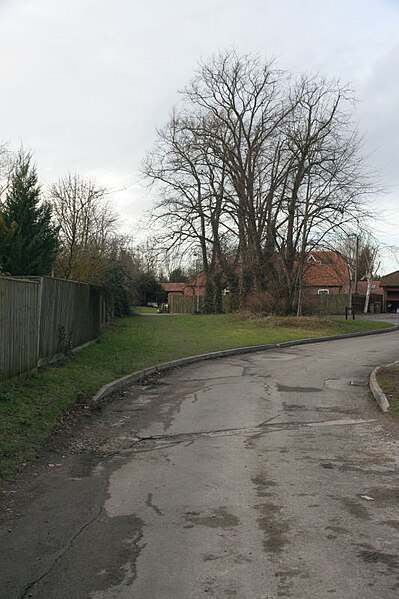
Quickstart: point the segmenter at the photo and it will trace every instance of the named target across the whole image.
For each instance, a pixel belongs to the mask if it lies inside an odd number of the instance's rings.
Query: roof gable
[[[176,293],[183,293],[186,283],[182,282],[161,282],[160,284],[164,290],[166,292],[171,293],[175,292]]]
[[[383,287],[387,287],[394,286],[394,287],[399,286],[399,270],[393,272],[381,277],[380,281],[380,285]]]
[[[326,287],[342,287],[348,285],[349,279],[348,267],[344,259],[339,253],[332,251],[314,251],[309,254],[306,263],[306,268],[303,279],[305,286],[317,287],[321,288]]]

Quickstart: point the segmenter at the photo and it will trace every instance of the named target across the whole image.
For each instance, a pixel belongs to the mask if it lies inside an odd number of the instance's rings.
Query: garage
[[[382,277],[381,276],[380,285],[383,289],[383,311],[391,313],[399,313],[399,271],[395,271]]]

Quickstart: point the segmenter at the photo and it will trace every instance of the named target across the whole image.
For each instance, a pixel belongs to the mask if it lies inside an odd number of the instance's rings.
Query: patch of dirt
[[[251,480],[255,487],[258,497],[268,497],[273,494],[267,491],[270,487],[277,487],[276,482],[267,478],[265,474],[259,474],[251,478]]]
[[[305,393],[315,393],[324,391],[321,388],[317,387],[310,387],[290,386],[281,384],[277,384],[277,388],[280,392]],[[291,407],[295,408],[294,409],[299,407],[295,405]]]
[[[399,531],[399,520],[386,520],[381,523],[384,524],[393,528]]]
[[[374,500],[375,504],[379,505],[396,507],[398,503],[399,495],[399,485],[394,487],[375,487],[367,489],[367,495],[371,496]]]
[[[268,503],[259,504],[254,506],[259,515],[257,521],[259,529],[263,531],[264,535],[264,540],[263,545],[265,552],[280,553],[289,542],[286,534],[290,531],[289,521],[281,515],[281,507],[270,502]]]
[[[240,525],[240,519],[226,511],[226,506],[221,506],[213,511],[215,512],[208,515],[203,515],[196,512],[185,512],[185,520],[193,524],[213,528],[230,528]]]
[[[368,548],[360,551],[358,555],[363,560],[367,563],[378,563],[386,565],[390,569],[395,570],[399,568],[399,558],[397,554],[391,554],[375,550],[374,548]]]
[[[361,504],[360,501],[356,501],[352,499],[348,498],[341,498],[342,503],[346,508],[350,514],[361,520],[366,521],[371,520],[368,512],[364,505]]]
[[[110,457],[132,448],[137,442],[136,431],[145,428],[155,420],[160,420],[166,429],[174,413],[180,409],[181,396],[172,397],[168,391],[168,383],[164,379],[165,375],[156,374],[147,380],[117,392],[95,404],[79,401],[65,411],[53,433],[40,448],[36,448],[24,468],[11,479],[2,484],[0,491],[0,513],[9,511],[14,497],[27,495],[27,490],[41,475],[45,475],[49,468],[64,468],[73,455],[79,471],[72,476],[87,476],[101,458]],[[182,395],[189,394],[193,385],[190,381],[182,385]],[[167,404],[167,411],[162,412],[162,407]]]

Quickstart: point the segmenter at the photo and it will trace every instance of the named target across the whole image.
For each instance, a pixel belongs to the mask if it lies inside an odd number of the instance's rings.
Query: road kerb
[[[163,363],[137,371],[115,380],[105,385],[92,397],[91,401],[96,402],[116,392],[146,379],[150,376],[184,366],[203,361],[231,356],[296,346],[350,338],[360,337],[378,334],[385,334],[399,330],[399,324],[392,327],[364,332],[351,333],[315,338],[309,338],[272,344],[248,346],[217,351],[179,359]]]
[[[381,366],[376,367],[372,372],[370,376],[369,383],[370,389],[376,401],[380,408],[383,412],[387,412],[389,410],[390,406],[389,402],[386,396],[378,382],[377,375],[380,369],[383,368],[392,366],[398,363],[399,361],[396,361],[387,365]]]

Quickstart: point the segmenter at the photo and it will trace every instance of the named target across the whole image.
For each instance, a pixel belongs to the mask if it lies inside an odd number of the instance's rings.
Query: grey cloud
[[[386,165],[386,179],[393,187],[396,179],[396,165],[392,157],[398,155],[398,59],[399,3],[388,0],[338,0],[331,2],[316,0],[163,0],[67,0],[3,0],[0,4],[0,140],[9,140],[15,148],[21,140],[34,151],[43,179],[51,180],[69,170],[95,174],[103,183],[115,188],[137,181],[140,162],[153,142],[155,127],[164,124],[173,105],[180,100],[177,92],[189,79],[198,60],[224,48],[234,46],[242,52],[257,52],[268,57],[275,56],[282,67],[296,71],[317,71],[346,80],[354,80],[360,98],[359,117],[362,128],[367,128],[367,152],[374,148],[377,165]],[[147,192],[136,185],[114,197],[126,220],[148,208]],[[383,198],[391,207],[397,204],[392,194]]]

